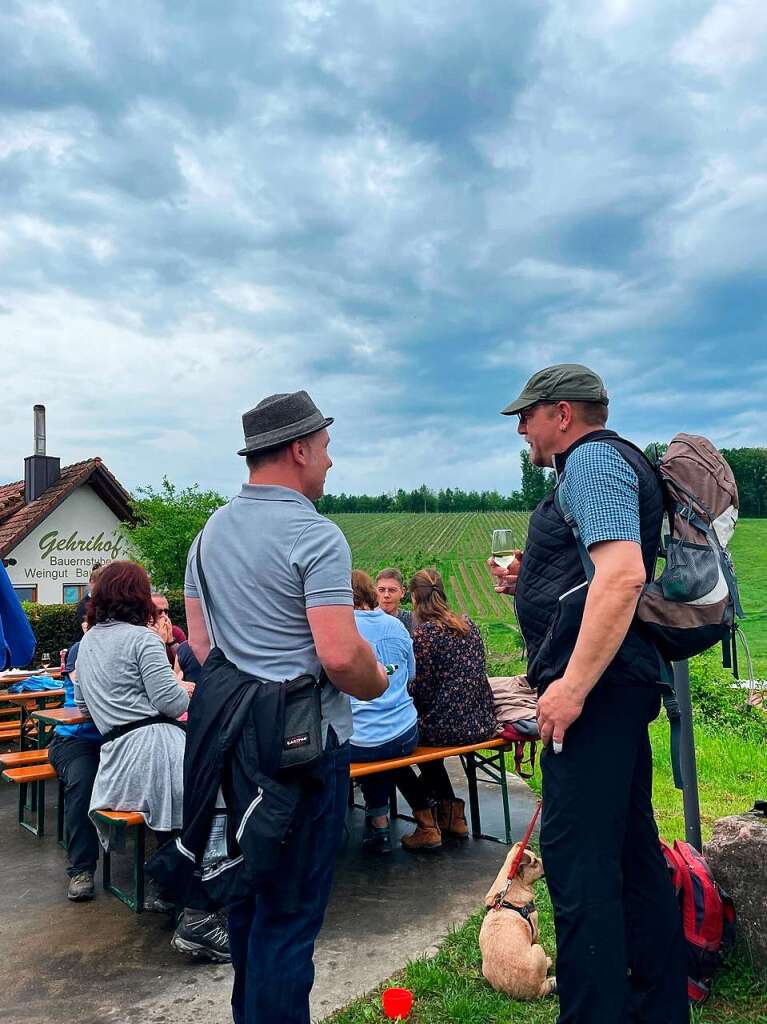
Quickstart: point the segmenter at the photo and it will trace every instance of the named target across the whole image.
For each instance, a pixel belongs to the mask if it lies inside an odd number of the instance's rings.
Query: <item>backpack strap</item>
[[[559,477],[553,498],[555,507],[571,530],[575,539],[581,561],[588,583],[592,581],[595,571],[593,562],[581,537],[578,526],[563,494],[562,487],[566,474],[566,465]],[[659,483],[664,497],[664,508],[667,504],[666,499],[666,492],[661,475],[656,465],[649,459],[644,451],[632,442],[622,437],[612,435],[596,438],[594,443],[605,443],[614,449],[627,462],[621,448],[622,444],[639,454],[652,471]],[[661,538],[659,538],[659,549],[661,545]]]
[[[567,470],[566,466],[560,477],[554,495],[554,507],[570,528],[579,553],[586,577],[586,581],[590,584],[594,577],[594,563],[584,542],[576,519],[570,510],[561,488]],[[657,657],[658,676],[656,681],[664,687],[664,691],[674,695],[674,681],[663,655],[653,642],[652,647]],[[681,770],[679,766],[679,729],[677,724],[675,738],[674,733],[675,727],[671,712],[668,705],[666,709],[672,726],[672,762],[674,758],[674,747],[676,743],[676,763],[674,767],[674,778],[681,777]],[[651,464],[642,450],[630,441],[625,441]],[[677,720],[680,714],[677,708]],[[609,443],[607,438],[604,442]]]
[[[199,583],[202,591],[204,608],[207,613],[208,624],[210,629],[211,638],[214,648],[218,646],[215,635],[213,623],[213,603],[202,566],[201,551],[202,540],[204,532],[204,527],[198,536],[196,555],[196,565]]]
[[[561,488],[565,478],[566,469],[561,475],[554,493],[554,506],[572,531],[587,581],[590,584],[594,576],[595,570],[594,564],[582,539],[578,525],[568,505]]]
[[[681,766],[681,716],[675,691],[672,684],[663,688],[662,699],[669,723],[670,743],[670,758],[672,769],[674,785],[679,791],[684,789]]]

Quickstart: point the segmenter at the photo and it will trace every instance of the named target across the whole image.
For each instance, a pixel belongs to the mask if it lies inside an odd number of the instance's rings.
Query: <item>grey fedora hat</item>
[[[263,452],[282,446],[320,430],[333,423],[333,418],[323,416],[307,392],[302,390],[294,393],[282,393],[269,396],[242,415],[245,446],[236,453],[243,456],[254,453]]]

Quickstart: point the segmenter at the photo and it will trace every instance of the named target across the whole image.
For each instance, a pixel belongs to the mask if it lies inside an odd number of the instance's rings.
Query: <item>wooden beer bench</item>
[[[91,813],[102,827],[110,831],[110,850],[102,850],[102,880],[103,888],[115,896],[137,914],[143,912],[145,889],[144,870],[146,839],[146,826],[143,814],[139,812],[112,810],[96,810]],[[123,890],[112,881],[112,849],[120,850],[125,848],[127,838],[132,834],[133,841],[132,872],[132,886],[130,891]]]
[[[45,815],[45,782],[57,778],[54,768],[49,763],[47,744],[56,725],[63,724],[81,724],[91,720],[76,708],[47,708],[31,712],[30,717],[34,722],[38,747],[0,754],[0,764],[3,780],[19,785],[18,824],[39,838],[44,835]],[[59,780],[57,819],[57,840],[63,844],[63,822],[64,800],[63,784]],[[34,816],[33,823],[27,820],[28,814]]]
[[[45,782],[58,779],[55,770],[47,761],[47,751],[42,751],[46,756],[45,761],[29,764],[13,767],[4,767],[2,777],[5,781],[19,785],[18,808],[18,824],[38,838],[43,838],[45,819]],[[63,784],[59,781],[57,817],[57,840],[63,843],[63,811],[64,807]],[[33,822],[27,821],[27,810],[34,815]],[[31,751],[17,752],[17,757],[26,754],[39,753]],[[32,787],[31,801],[27,801],[28,789]],[[13,755],[2,755],[3,762]]]
[[[473,838],[483,838],[508,844],[512,843],[505,754],[513,748],[516,772],[523,777],[530,777],[531,772],[525,773],[522,769],[526,765],[533,769],[535,757],[536,738],[516,734],[507,730],[506,738],[493,738],[476,744],[446,747],[417,746],[408,756],[376,762],[354,763],[350,764],[350,784],[349,805],[354,807],[353,788],[354,780],[365,776],[455,756],[459,756],[467,777],[471,831]],[[500,787],[503,807],[505,835],[504,839],[482,833],[477,782],[478,770]],[[405,815],[398,815],[396,794],[393,790],[390,800],[392,817],[403,817],[413,820]],[[529,756],[525,760],[524,749],[526,744],[530,744]]]
[[[63,688],[54,688],[49,690],[33,691],[15,694],[0,694],[0,707],[5,706],[19,707],[19,722],[15,729],[15,737],[18,741],[20,751],[33,741],[40,745],[37,728],[33,722],[35,712],[59,705],[63,702],[65,692]]]

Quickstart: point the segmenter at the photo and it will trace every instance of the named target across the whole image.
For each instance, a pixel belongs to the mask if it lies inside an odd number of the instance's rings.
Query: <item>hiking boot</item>
[[[70,901],[81,902],[88,901],[93,899],[95,895],[94,878],[94,873],[90,871],[82,871],[71,877],[69,883],[67,897]]]
[[[402,837],[401,841],[402,847],[411,852],[438,850],[442,846],[441,835],[434,808],[413,811],[417,825],[416,830],[409,835]]]
[[[368,853],[391,853],[391,840],[390,827],[388,824],[384,827],[377,827],[373,825],[371,819],[366,816],[365,821],[365,825],[362,840],[362,851]]]
[[[203,912],[184,910],[171,941],[171,946],[177,951],[191,955],[195,959],[203,959],[218,963],[231,963],[228,933],[223,917],[215,913],[207,914]]]
[[[461,799],[443,799],[438,802],[437,809],[437,819],[439,827],[442,833],[460,839],[468,839],[469,831],[465,815],[465,802]]]

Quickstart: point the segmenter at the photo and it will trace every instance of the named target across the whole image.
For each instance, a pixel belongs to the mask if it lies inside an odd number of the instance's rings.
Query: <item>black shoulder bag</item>
[[[305,768],[314,764],[322,755],[321,692],[326,680],[323,672],[320,682],[308,673],[287,681],[287,690],[285,703],[284,728],[279,769]],[[214,648],[218,647],[214,632],[213,619],[213,603],[202,566],[201,551],[203,531],[200,532],[196,554],[196,566]]]

